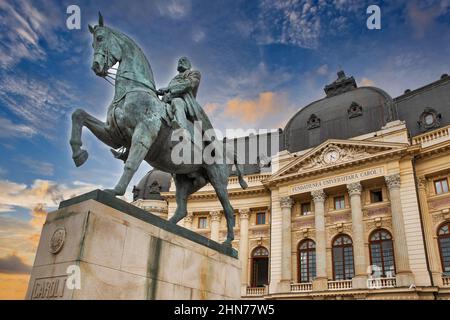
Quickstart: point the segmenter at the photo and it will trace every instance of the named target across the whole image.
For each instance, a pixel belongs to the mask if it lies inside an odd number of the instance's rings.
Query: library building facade
[[[228,193],[235,211],[235,239],[232,246],[238,251],[242,267],[241,296],[245,299],[450,299],[450,76],[444,74],[436,81],[415,90],[406,90],[403,95],[393,99],[382,89],[374,87],[358,87],[354,78],[340,71],[337,80],[325,87],[325,97],[300,109],[277,134],[280,150],[264,156],[271,160],[243,166],[248,189],[242,190],[235,175],[229,178]],[[180,224],[213,240],[221,242],[226,238],[226,223],[221,206],[212,187],[208,185],[189,197],[188,214]],[[134,189],[134,204],[167,220],[173,215],[176,207],[174,182],[169,174],[152,169]],[[244,137],[235,140],[247,147],[252,137]]]

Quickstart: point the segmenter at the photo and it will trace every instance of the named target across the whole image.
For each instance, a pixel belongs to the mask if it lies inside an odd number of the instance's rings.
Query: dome
[[[139,199],[146,200],[163,200],[163,199],[160,193],[169,191],[170,186],[172,177],[171,174],[162,171],[156,170],[151,170],[141,179],[137,186],[134,186],[133,191],[133,200],[135,201]]]
[[[326,97],[310,104],[303,108],[291,118],[284,129],[285,149],[291,152],[296,152],[316,146],[329,139],[346,139],[378,130],[388,122],[398,119],[395,105],[392,98],[383,90],[373,87],[357,87],[354,77],[347,77],[344,72],[339,71],[337,80],[325,87]]]

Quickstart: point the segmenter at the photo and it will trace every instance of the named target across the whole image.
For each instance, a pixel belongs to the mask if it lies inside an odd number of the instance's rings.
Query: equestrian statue
[[[123,172],[115,188],[104,190],[116,196],[123,195],[137,169],[144,160],[155,168],[172,174],[175,183],[177,208],[170,221],[176,224],[187,215],[187,197],[209,183],[212,185],[223,208],[227,223],[227,236],[224,244],[230,247],[233,240],[234,211],[230,203],[227,190],[228,180],[234,166],[242,189],[247,187],[238,164],[236,154],[220,150],[225,156],[225,160],[212,163],[205,161],[178,164],[172,160],[172,151],[175,145],[181,141],[174,142],[173,135],[177,130],[185,130],[193,136],[195,124],[200,123],[203,135],[213,130],[211,123],[203,109],[196,100],[196,96],[200,80],[200,72],[191,69],[191,63],[185,56],[178,60],[178,73],[170,82],[166,88],[156,89],[152,69],[143,52],[134,41],[125,34],[104,25],[103,17],[99,12],[99,22],[95,27],[89,26],[89,30],[93,36],[93,46],[94,52],[92,68],[96,75],[105,79],[114,76],[114,97],[107,110],[106,122],[101,121],[81,109],[75,110],[72,115],[72,128],[70,142],[74,162],[77,167],[83,165],[89,157],[87,151],[81,148],[82,127],[87,127],[97,138],[110,147],[115,157],[124,161]],[[194,143],[195,139],[187,140],[191,145],[192,154],[209,142]],[[118,67],[115,74],[110,71],[118,62]]]

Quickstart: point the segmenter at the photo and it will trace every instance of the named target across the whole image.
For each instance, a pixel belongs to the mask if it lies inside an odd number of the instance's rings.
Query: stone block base
[[[42,233],[30,279],[26,299],[239,299],[241,292],[240,283],[241,273],[240,264],[235,250],[210,240],[189,230],[178,226],[101,191],[97,190],[87,194],[62,202],[59,210],[48,214]]]

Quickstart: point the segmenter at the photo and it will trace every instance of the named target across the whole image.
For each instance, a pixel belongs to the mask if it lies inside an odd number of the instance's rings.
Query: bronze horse
[[[156,91],[152,69],[143,52],[132,39],[120,32],[105,26],[100,13],[97,27],[88,27],[93,36],[93,44],[94,54],[92,69],[96,75],[105,78],[112,67],[118,62],[119,66],[115,78],[115,93],[112,103],[108,106],[106,122],[102,122],[81,109],[75,110],[72,115],[72,129],[70,143],[72,150],[72,157],[77,167],[83,165],[88,157],[87,151],[82,149],[81,135],[83,126],[87,127],[98,139],[114,149],[126,148],[128,152],[122,175],[116,186],[112,189],[104,190],[115,195],[123,195],[132,178],[142,161],[148,162],[152,167],[173,174],[176,190],[177,209],[170,221],[176,223],[186,216],[187,199],[189,195],[197,191],[209,182],[215,190],[223,208],[227,223],[227,237],[224,244],[230,245],[234,237],[233,229],[234,221],[233,210],[228,197],[227,187],[232,165],[227,162],[208,164],[203,161],[198,164],[176,164],[170,159],[174,142],[170,139],[174,130],[166,119],[168,105],[160,100]],[[246,188],[246,183],[243,179],[234,154],[231,163],[235,165],[241,187]],[[192,134],[193,125],[186,129]],[[196,150],[194,145],[190,150]]]

